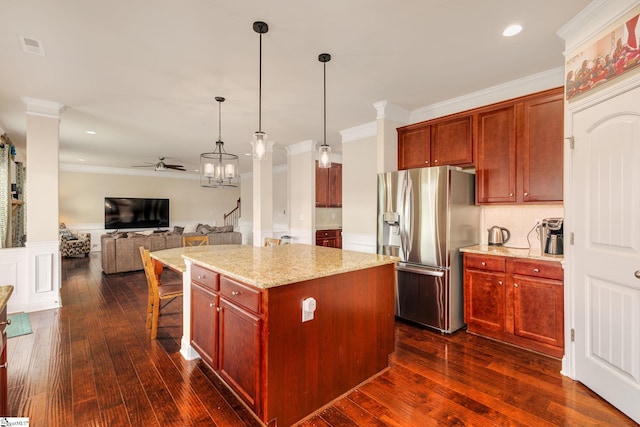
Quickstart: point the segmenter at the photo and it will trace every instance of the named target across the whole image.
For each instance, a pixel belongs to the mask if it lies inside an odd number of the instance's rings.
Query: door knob
[[[636,278],[640,279],[640,270],[636,270],[634,274]]]

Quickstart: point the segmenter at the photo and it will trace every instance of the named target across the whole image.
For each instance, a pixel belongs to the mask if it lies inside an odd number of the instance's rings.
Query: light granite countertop
[[[357,270],[395,263],[398,259],[393,257],[303,244],[288,244],[279,246],[258,247],[247,245],[214,245],[198,247],[168,249],[151,252],[151,257],[178,271],[185,271],[184,259],[213,270],[223,275],[263,289],[344,273]]]
[[[2,285],[4,286],[0,286],[0,311],[1,311],[5,308],[12,293],[14,289],[14,286],[10,285]]]
[[[515,248],[507,246],[477,245],[465,247],[460,248],[460,252],[465,252],[486,255],[491,255],[507,257],[522,258],[564,263],[564,259],[563,255],[554,255],[542,254],[540,248],[533,248],[527,249],[519,248]]]

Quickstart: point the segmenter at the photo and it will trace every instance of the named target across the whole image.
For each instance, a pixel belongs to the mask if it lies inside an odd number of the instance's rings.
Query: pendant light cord
[[[262,88],[261,90],[262,72],[262,33],[260,33],[259,52],[259,127],[258,131],[261,132],[261,96]]]
[[[326,62],[324,62],[323,65],[323,71],[324,79],[323,83],[324,91],[324,134],[323,144],[326,145],[326,94]]]

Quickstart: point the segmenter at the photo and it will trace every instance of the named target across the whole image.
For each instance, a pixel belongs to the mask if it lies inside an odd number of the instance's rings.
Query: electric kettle
[[[510,238],[510,233],[508,229],[501,227],[497,226],[493,226],[487,230],[488,232],[488,245],[500,246],[507,242]]]

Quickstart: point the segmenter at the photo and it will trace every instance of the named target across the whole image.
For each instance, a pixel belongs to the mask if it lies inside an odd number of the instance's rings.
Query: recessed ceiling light
[[[503,32],[503,36],[508,37],[514,36],[522,31],[522,26],[517,24],[515,24],[507,27]]]
[[[81,158],[80,158],[76,159],[81,162],[84,162],[86,160]]]
[[[96,132],[91,130],[88,130],[84,132],[91,135],[95,135],[96,133]]]

